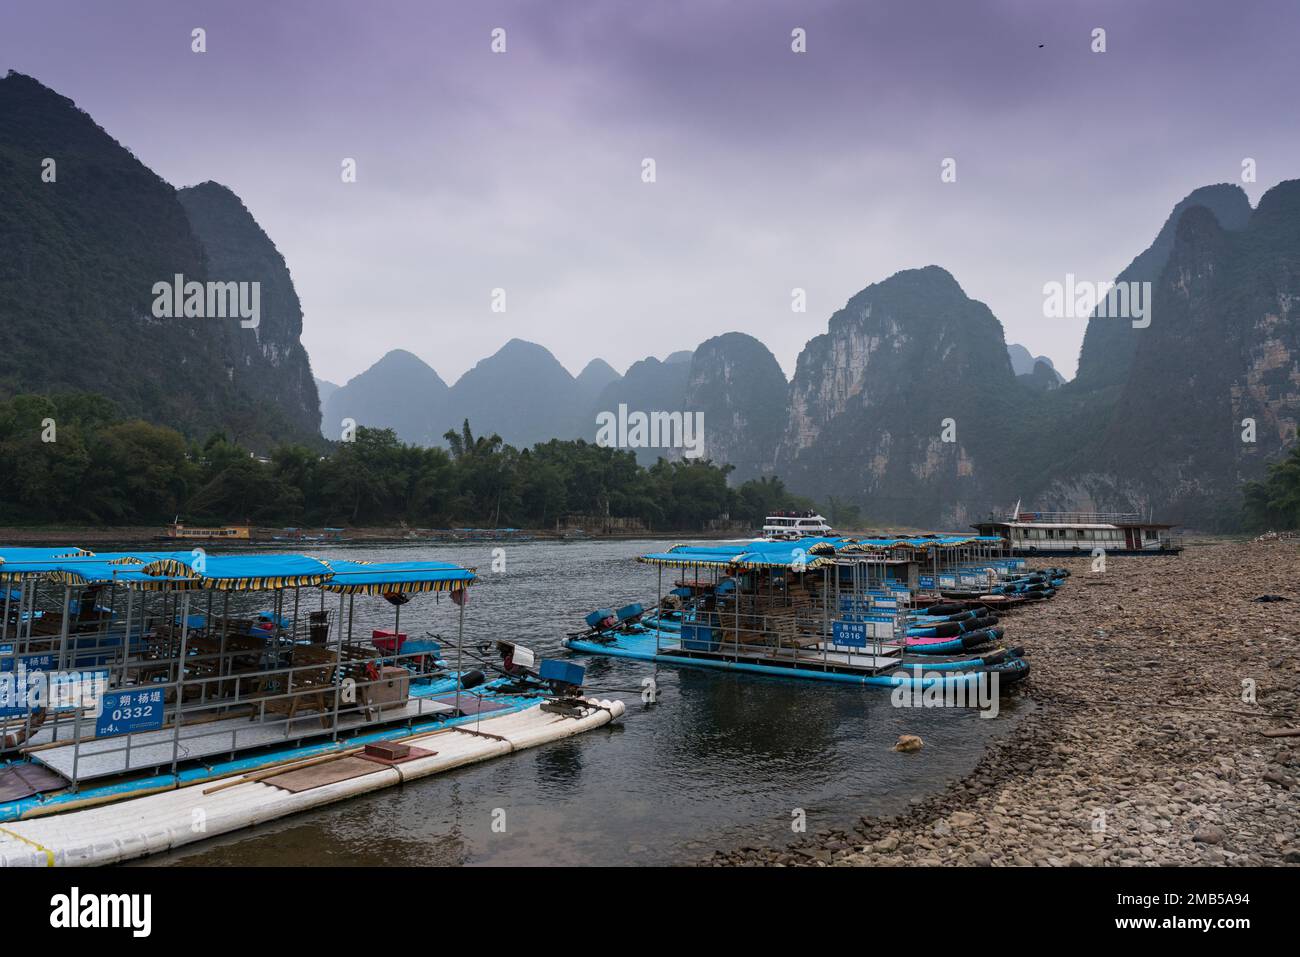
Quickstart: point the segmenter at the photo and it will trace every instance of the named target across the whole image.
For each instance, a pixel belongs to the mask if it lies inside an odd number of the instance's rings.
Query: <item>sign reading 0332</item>
[[[104,693],[101,698],[102,706],[96,720],[96,737],[102,737],[140,731],[157,730],[162,727],[164,718],[163,689],[136,688],[131,690]]]

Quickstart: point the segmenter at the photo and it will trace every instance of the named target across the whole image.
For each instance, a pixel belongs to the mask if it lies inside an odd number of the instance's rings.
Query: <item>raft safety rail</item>
[[[872,573],[872,566],[880,563],[858,556],[807,574],[806,584],[814,587],[798,600],[783,590],[729,592],[711,605],[703,598],[690,599],[681,606],[681,632],[654,626],[657,651],[662,651],[663,638],[677,639],[682,653],[754,658],[832,668],[860,668],[875,672],[895,667],[883,660],[899,654],[911,604],[910,593],[892,589],[890,580]],[[850,569],[847,584],[839,575],[840,568]],[[869,665],[854,658],[873,658]]]
[[[409,694],[409,689],[421,680],[456,677],[430,662],[429,652],[385,654],[369,662],[388,668],[400,667],[406,674],[371,677],[364,675],[366,658],[316,662],[237,674],[224,674],[110,687],[107,694],[162,692],[163,717],[159,727],[104,736],[95,735],[98,702],[51,713],[44,725],[33,728],[30,712],[24,720],[28,731],[50,732],[47,739],[20,749],[67,776],[74,793],[83,779],[147,770],[157,774],[168,768],[174,775],[180,763],[216,755],[230,755],[264,746],[327,737],[337,742],[340,732],[382,725],[410,725],[452,709],[431,697]],[[148,759],[132,764],[132,751],[148,747],[155,753]],[[403,692],[385,697],[395,681],[407,685]],[[199,655],[185,658],[186,670],[201,663]],[[203,740],[228,737],[226,741],[195,744]],[[445,691],[454,695],[460,678]],[[107,747],[91,746],[111,741],[121,744]],[[57,763],[51,755],[61,751]]]

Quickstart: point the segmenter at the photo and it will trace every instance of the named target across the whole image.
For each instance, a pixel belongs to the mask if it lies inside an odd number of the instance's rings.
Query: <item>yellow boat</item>
[[[247,541],[251,539],[251,525],[230,525],[218,527],[187,527],[182,523],[174,522],[165,529],[164,538],[176,540],[210,540],[233,541]]]

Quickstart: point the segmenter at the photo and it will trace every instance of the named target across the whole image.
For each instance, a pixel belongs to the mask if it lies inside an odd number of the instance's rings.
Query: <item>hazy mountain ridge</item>
[[[235,413],[242,418],[235,431],[245,435],[254,429],[259,417],[282,416],[285,424],[275,432],[286,435],[308,435],[320,428],[320,400],[306,351],[302,345],[303,313],[286,262],[272,242],[234,192],[217,183],[207,182],[177,191],[177,195],[206,254],[207,279],[220,282],[258,281],[259,286],[257,327],[245,330],[238,322],[213,320],[226,341],[227,374],[241,400]]]
[[[575,379],[546,347],[519,339],[511,339],[497,352],[482,360],[458,379],[449,392],[445,428],[435,423],[433,439],[438,442],[448,428],[458,428],[466,418],[480,434],[495,432],[515,447],[525,447],[554,438],[567,439],[576,437],[575,414],[582,391]]]
[[[1234,184],[1217,184],[1196,189],[1176,204],[1150,246],[1140,254],[1115,278],[1115,282],[1159,282],[1174,245],[1179,222],[1187,210],[1199,206],[1211,211],[1224,229],[1236,230],[1245,226],[1251,215],[1249,200],[1241,187]],[[1089,318],[1080,352],[1078,371],[1072,382],[1075,388],[1097,389],[1127,383],[1136,348],[1141,340],[1141,331],[1122,319],[1094,317]]]
[[[585,428],[579,433],[580,437],[594,441],[598,432],[597,415],[607,412],[618,416],[620,405],[626,406],[628,412],[683,411],[687,383],[691,373],[691,363],[680,353],[675,353],[663,361],[651,356],[633,363],[621,378],[607,385],[591,404],[585,417]],[[659,448],[636,448],[635,452],[639,463],[650,466],[660,457],[674,458],[674,450]]]
[[[1152,324],[1143,330],[1127,319],[1091,317],[1077,379],[1064,383],[1049,361],[1005,340],[1000,322],[940,267],[905,270],[856,294],[804,348],[788,385],[767,348],[747,334],[731,333],[706,341],[695,352],[641,360],[602,387],[573,434],[594,439],[597,411],[703,411],[706,456],[735,465],[734,480],[775,472],[802,494],[854,503],[876,521],[955,527],[1019,499],[1044,507],[1154,511],[1168,520],[1207,528],[1230,527],[1234,520],[1239,486],[1293,442],[1300,413],[1300,332],[1293,303],[1300,300],[1299,186],[1286,182],[1270,190],[1244,221],[1239,213],[1245,194],[1230,185],[1196,190],[1179,203],[1152,243],[1117,279],[1152,282]],[[679,450],[639,449],[640,461],[680,457]],[[1257,442],[1239,440],[1244,418],[1255,418]],[[1099,366],[1126,364],[1130,372],[1118,383]]]
[[[741,482],[771,471],[773,451],[780,440],[785,424],[789,385],[775,357],[762,342],[744,333],[731,332],[705,340],[694,352],[681,401],[681,409],[702,414],[705,458],[733,465],[732,482]]]
[[[1136,329],[1128,319],[1090,317],[1075,379],[1063,383],[1050,361],[1006,341],[999,320],[939,266],[905,270],[862,289],[808,341],[788,384],[770,351],[754,337],[732,331],[689,349],[634,363],[624,375],[595,358],[575,377],[543,346],[514,338],[450,386],[410,351],[394,350],[340,387],[316,382],[301,342],[303,315],[286,262],[235,193],[213,182],[175,191],[66,98],[12,71],[0,87],[0,309],[7,340],[0,352],[0,393],[82,391],[106,394],[127,413],[169,425],[198,440],[218,429],[254,449],[341,435],[343,419],[394,430],[407,443],[435,444],[467,418],[477,433],[496,432],[516,447],[557,438],[595,438],[598,412],[703,412],[705,456],[737,466],[733,479],[776,473],[801,493],[855,503],[874,521],[953,526],[1018,499],[1045,507],[1152,509],[1167,520],[1208,528],[1231,526],[1240,486],[1295,442],[1300,399],[1300,182],[1285,182],[1268,191],[1254,210],[1241,188],[1226,183],[1196,189],[1177,204],[1152,241],[1115,279],[1152,284],[1152,324]],[[154,284],[180,274],[188,281],[259,282],[262,311],[257,329],[242,329],[237,319],[161,319],[153,314]],[[645,465],[681,450],[637,449]],[[47,158],[58,163],[52,183],[43,178]]]
[[[315,382],[322,409],[329,397],[341,387],[338,384],[331,381],[315,377]]]
[[[434,430],[445,420],[451,428],[447,410],[449,389],[436,371],[413,353],[401,349],[388,352],[373,365],[333,391],[323,402],[322,431],[326,438],[337,440],[341,437],[346,419],[367,427],[393,429],[401,440],[409,444],[429,445],[435,442]],[[436,440],[440,441],[445,428],[437,432]]]
[[[325,402],[326,433],[346,411],[361,424],[396,429],[403,440],[420,444],[442,444],[442,434],[467,418],[478,433],[496,433],[512,445],[524,447],[553,438],[581,438],[596,441],[600,413],[618,414],[621,405],[631,412],[703,412],[706,456],[736,466],[736,477],[751,477],[770,469],[771,453],[784,426],[787,383],[774,356],[761,342],[743,333],[728,333],[706,341],[696,350],[678,350],[662,360],[652,356],[636,362],[621,376],[603,359],[592,359],[577,377],[572,377],[544,346],[515,339],[468,371],[445,394],[428,380],[437,373],[416,357],[399,349],[331,394]],[[640,461],[650,465],[659,457],[680,458],[683,450],[669,447],[636,449]],[[424,387],[407,381],[409,375],[427,381]],[[396,409],[412,410],[399,416]]]
[[[1287,181],[1267,191],[1243,227],[1228,229],[1208,207],[1189,207],[1180,218],[1168,260],[1154,289],[1153,320],[1135,349],[1131,371],[1112,421],[1097,445],[1096,460],[1130,486],[1128,498],[1134,505],[1146,504],[1197,527],[1230,527],[1235,519],[1240,482],[1255,478],[1295,440],[1300,411],[1300,181]],[[1253,420],[1254,441],[1245,441],[1246,419]]]
[[[1037,367],[1040,363],[1045,365],[1056,385],[1062,384],[1066,381],[1056,368],[1050,357],[1046,356],[1035,356],[1024,346],[1018,343],[1008,343],[1007,349],[1014,374],[1018,376],[1029,376],[1042,375],[1037,372]]]
[[[861,291],[830,318],[827,332],[812,339],[800,355],[791,389],[787,426],[775,457],[775,471],[798,491],[825,500],[833,497],[866,505],[869,514],[895,521],[962,523],[969,517],[971,504],[995,493],[999,485],[998,438],[1002,407],[1017,387],[1000,324],[984,304],[968,298],[951,274],[935,266],[900,272]]]
[[[620,374],[603,359],[595,358],[588,363],[575,379],[578,387],[579,399],[587,402],[594,401],[603,389],[622,378]]]
[[[320,407],[309,363],[300,343],[301,312],[282,258],[237,197],[213,183],[178,193],[72,103],[32,78],[11,71],[0,83],[0,250],[0,312],[7,342],[0,352],[0,393],[81,391],[106,395],[127,414],[171,426],[198,440],[219,429],[252,447],[265,449],[280,441],[315,441]],[[238,318],[155,318],[153,285],[171,281],[179,273],[186,282],[230,279],[262,285],[262,324],[256,329],[241,328]]]

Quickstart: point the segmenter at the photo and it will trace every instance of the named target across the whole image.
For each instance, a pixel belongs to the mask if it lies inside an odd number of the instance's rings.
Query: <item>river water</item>
[[[786,843],[802,836],[793,826],[801,818],[809,831],[853,825],[864,814],[892,813],[969,772],[992,736],[1014,732],[1015,706],[1004,699],[1001,716],[987,720],[970,710],[892,708],[888,689],[660,667],[622,659],[585,657],[588,692],[626,701],[627,715],[606,728],[218,838],[141,862],[156,865],[417,865],[666,864],[698,861],[717,849]],[[378,547],[304,547],[313,556],[389,561],[417,558],[460,562],[480,571],[466,614],[466,646],[502,637],[519,640],[543,656],[567,655],[558,642],[593,608],[655,599],[658,571],[634,561],[636,555],[666,547],[663,542],[545,542]],[[402,608],[401,629],[416,636],[429,629],[446,637],[447,658],[454,656],[456,605],[422,594]],[[356,598],[357,619],[379,628],[393,625],[393,609],[380,598]],[[926,747],[914,755],[889,750],[902,733],[921,735]],[[642,703],[641,680],[653,674],[657,682],[658,702]],[[493,548],[503,548],[504,570],[493,572]]]

